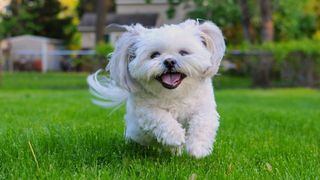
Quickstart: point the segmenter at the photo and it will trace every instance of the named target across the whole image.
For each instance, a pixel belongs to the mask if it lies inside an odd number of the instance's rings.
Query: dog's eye
[[[179,53],[181,56],[189,55],[190,53],[184,50],[180,50]]]
[[[207,44],[205,40],[203,40],[202,43],[206,48],[207,46]]]
[[[160,53],[158,52],[153,52],[150,57],[152,59],[156,58],[156,57],[160,56]]]
[[[207,47],[207,43],[205,37],[201,36],[201,41],[204,46]]]

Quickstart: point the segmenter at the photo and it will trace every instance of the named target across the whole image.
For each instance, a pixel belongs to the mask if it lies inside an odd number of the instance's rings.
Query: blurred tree
[[[77,31],[77,28],[80,22],[79,17],[77,12],[77,8],[79,3],[79,0],[59,0],[59,1],[63,7],[66,7],[59,13],[58,17],[61,18],[68,17],[72,17],[72,19],[71,24],[67,25],[64,27],[64,31],[71,33],[72,33],[72,36],[69,41],[67,48],[69,49],[76,50],[81,48],[80,43],[81,39],[81,35],[80,32]]]
[[[219,26],[221,27],[228,42],[234,44],[238,44],[244,41],[256,43],[267,41],[276,41],[306,38],[311,38],[320,39],[320,0],[302,0],[298,1],[294,0],[258,0],[228,0],[224,1],[212,0],[192,0],[195,5],[195,9],[188,16],[192,18],[200,18],[212,20]],[[174,7],[178,4],[187,0],[180,0],[176,1],[172,0],[167,0],[170,4],[169,9],[169,18],[174,12]]]
[[[108,12],[114,12],[115,10],[115,5],[114,0],[98,0],[94,1],[88,0],[80,0],[77,9],[78,13],[80,17],[85,13],[91,12],[89,13],[96,13],[96,18],[97,16],[96,23],[96,27],[95,31],[96,35],[96,44],[98,44],[104,41],[105,41],[105,32],[104,34],[105,23],[107,16]]]
[[[97,20],[96,18],[95,35],[95,41],[96,45],[102,42],[104,42],[104,37],[105,31],[104,33],[105,27],[106,17],[107,13],[106,11],[107,9],[105,5],[105,0],[97,0],[96,3],[97,10],[96,13]]]
[[[274,31],[272,16],[272,1],[270,0],[259,0],[260,9],[261,17],[261,39],[266,42],[273,41]]]
[[[16,1],[18,0],[13,0],[10,5],[9,8],[9,13],[3,14],[1,14],[0,29],[0,38],[4,38],[17,35],[26,34],[32,34],[36,31],[39,31],[41,25],[33,23],[33,18],[34,20],[36,15],[28,12],[29,11],[25,8],[21,8],[21,7],[23,3]]]
[[[213,21],[220,27],[221,27],[224,32],[224,35],[228,41],[229,42],[234,43],[238,43],[242,42],[243,38],[243,34],[238,32],[242,32],[241,21],[239,17],[241,16],[241,12],[240,8],[237,4],[236,0],[220,1],[216,0],[213,4],[212,0],[193,0],[196,7],[194,10],[189,13],[189,17],[195,19],[199,18],[204,19],[212,20]]]
[[[314,17],[314,21],[315,21],[314,25],[315,27],[315,31],[313,33],[312,38],[313,38],[320,41],[320,0],[308,0],[305,5],[304,7],[304,11],[307,15],[312,16]]]
[[[95,2],[91,0],[79,0],[79,4],[78,5],[77,10],[79,17],[82,17],[84,13],[89,12],[95,12]]]
[[[317,21],[320,22],[319,20],[320,15],[316,9],[320,6],[320,0],[302,0],[298,1],[292,0],[282,0],[280,1],[274,1],[274,11],[273,16],[275,27],[275,37],[277,41],[294,39],[311,38],[315,33],[317,31]],[[316,11],[311,11],[314,9]],[[320,29],[319,25],[318,29]]]
[[[239,6],[240,4],[241,11],[242,17],[241,15],[243,31],[245,41],[249,42],[250,43],[252,42],[252,38],[250,33],[251,17],[251,13],[249,9],[248,0],[238,0]]]
[[[76,30],[76,26],[72,26],[72,17],[70,16],[58,17],[59,13],[65,9],[58,0],[13,0],[9,6],[9,13],[3,14],[1,16],[2,20],[0,23],[0,36],[5,37],[27,34],[30,34],[44,36],[52,38],[63,39],[67,44],[72,36],[72,35]]]
[[[58,0],[60,3],[64,8],[59,14],[59,17],[72,16],[76,16],[74,17],[78,18],[77,11],[76,12],[79,2],[79,0]]]
[[[12,0],[11,3],[11,11],[12,15],[18,15],[19,13],[19,8],[22,2],[22,0]]]

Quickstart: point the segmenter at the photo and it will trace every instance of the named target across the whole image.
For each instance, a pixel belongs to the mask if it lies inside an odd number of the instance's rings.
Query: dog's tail
[[[115,81],[106,76],[99,75],[99,73],[103,70],[98,70],[97,72],[87,77],[87,82],[89,86],[91,94],[95,96],[96,98],[92,100],[94,104],[104,107],[115,107],[126,101],[129,95],[128,91],[116,85]]]

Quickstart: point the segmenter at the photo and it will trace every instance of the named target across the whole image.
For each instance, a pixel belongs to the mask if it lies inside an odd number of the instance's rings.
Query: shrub
[[[241,46],[229,48],[228,53],[238,56],[242,56],[243,62],[244,65],[248,66],[251,71],[246,73],[252,75],[253,85],[262,86],[266,86],[270,85],[271,79],[279,79],[282,81],[282,85],[291,86],[320,86],[320,41],[314,40],[305,39],[301,40],[296,40],[281,42],[266,43],[259,45],[254,45],[244,44]],[[237,53],[233,53],[231,49],[237,49]]]
[[[111,53],[112,53],[114,49],[111,43],[99,43],[95,48],[96,54],[101,57],[106,57]]]

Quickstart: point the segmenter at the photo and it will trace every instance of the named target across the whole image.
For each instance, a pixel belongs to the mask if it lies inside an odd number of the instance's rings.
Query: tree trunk
[[[96,23],[95,36],[96,36],[95,40],[96,44],[97,44],[104,41],[104,39],[105,31],[104,33],[106,18],[106,7],[105,0],[97,0],[96,3],[97,10],[96,17],[97,15]]]
[[[13,17],[14,16],[18,16],[19,15],[19,11],[22,1],[23,0],[12,0],[11,3],[11,8]]]
[[[264,41],[268,42],[273,41],[274,35],[274,28],[272,18],[272,1],[270,0],[260,0],[259,2],[260,6],[261,18],[262,24],[262,28],[261,37],[262,41]]]
[[[241,0],[237,1],[239,2],[241,10],[242,17],[242,21],[243,33],[245,41],[249,42],[250,44],[252,41],[252,40],[250,32],[251,16],[250,14],[248,5],[247,0]]]
[[[266,88],[270,86],[271,84],[271,72],[273,64],[273,58],[271,54],[261,54],[256,56],[257,60],[256,63],[255,61],[252,67],[253,68],[252,75],[253,86],[256,87],[261,87]]]

